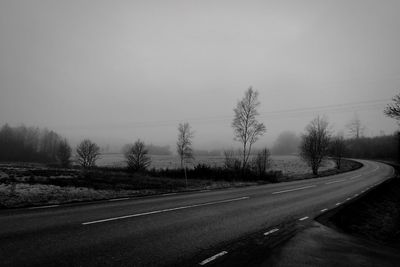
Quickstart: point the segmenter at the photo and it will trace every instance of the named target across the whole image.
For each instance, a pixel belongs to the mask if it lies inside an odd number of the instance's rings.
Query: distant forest
[[[34,162],[52,163],[57,161],[57,150],[60,143],[63,140],[62,137],[53,131],[31,127],[22,126],[16,127],[11,127],[7,124],[6,124],[0,128],[0,161],[11,161]]]
[[[396,133],[392,135],[386,135],[374,137],[362,137],[350,139],[345,140],[346,148],[346,157],[354,158],[375,159],[396,159],[399,157],[398,152],[398,137]]]

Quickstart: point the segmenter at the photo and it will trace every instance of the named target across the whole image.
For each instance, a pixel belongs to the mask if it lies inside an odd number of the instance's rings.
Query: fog
[[[383,115],[383,108],[400,89],[400,32],[399,1],[143,1],[67,1],[19,0],[0,2],[0,124],[47,127],[66,137],[74,144],[84,138],[90,138],[102,145],[117,149],[140,138],[147,143],[175,146],[178,123],[188,121],[195,132],[194,147],[198,149],[230,148],[238,145],[233,139],[231,124],[234,106],[250,85],[258,91],[261,104],[259,119],[267,126],[267,132],[257,144],[271,146],[282,131],[301,133],[308,122],[318,115],[325,115],[332,126],[332,131],[346,133],[346,124],[357,115],[365,127],[364,135],[371,136],[391,133],[397,129],[396,123]]]

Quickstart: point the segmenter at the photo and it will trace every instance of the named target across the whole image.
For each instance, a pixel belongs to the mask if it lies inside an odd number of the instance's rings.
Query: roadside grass
[[[10,168],[0,168],[0,208],[13,208],[87,201],[112,199],[113,198],[146,196],[166,193],[217,189],[255,185],[259,183],[252,181],[231,181],[204,179],[190,179],[187,187],[185,180],[181,178],[152,177],[145,174],[135,173],[129,173],[124,170],[113,171],[108,169],[105,170],[99,169],[87,171],[71,170],[41,169],[24,168],[19,166]]]
[[[347,206],[341,209],[330,218],[328,224],[331,223],[345,232],[353,235],[371,240],[380,243],[400,248],[400,178],[396,177],[385,182],[368,192],[359,199]]]

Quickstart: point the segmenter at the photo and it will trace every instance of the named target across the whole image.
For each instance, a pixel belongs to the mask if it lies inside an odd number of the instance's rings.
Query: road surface
[[[365,166],[355,171],[329,177],[233,189],[181,194],[172,194],[155,197],[126,199],[82,205],[51,206],[38,209],[6,210],[0,212],[0,262],[2,266],[158,266],[178,264],[188,259],[199,259],[199,263],[206,265],[219,257],[229,257],[229,250],[221,250],[225,244],[244,236],[265,229],[266,235],[277,230],[273,227],[285,221],[310,219],[324,211],[341,204],[360,195],[393,175],[394,171],[389,165],[370,161],[361,161]]]

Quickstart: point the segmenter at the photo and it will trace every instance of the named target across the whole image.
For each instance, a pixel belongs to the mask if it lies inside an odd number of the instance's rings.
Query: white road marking
[[[341,202],[339,202],[334,205],[338,206],[341,205]]]
[[[354,176],[348,179],[352,180],[355,179],[356,179],[362,176],[361,173],[360,175]]]
[[[210,189],[207,189],[198,191],[199,192],[207,192],[212,191]]]
[[[342,182],[347,180],[345,179],[340,179],[342,180],[337,180],[325,183],[326,184],[328,185],[329,184],[337,183]]]
[[[61,206],[59,205],[46,205],[48,206],[43,206],[33,207],[27,208],[31,210],[38,209],[51,208]]]
[[[350,197],[345,200],[348,201],[352,199]]]
[[[227,251],[223,251],[211,257],[206,259],[199,263],[200,265],[204,265],[212,261],[213,261],[218,258],[228,253]]]
[[[275,228],[271,230],[264,233],[264,236],[266,236],[275,232],[279,231],[279,229]]]
[[[164,193],[166,194],[162,194],[162,196],[166,196],[175,195],[178,193]]]
[[[353,195],[356,197],[359,195],[357,194]]]
[[[274,192],[271,194],[279,194],[289,192],[300,190],[308,189],[309,188],[316,187],[316,185],[312,185],[308,186],[297,188],[290,189],[281,191]]]
[[[127,200],[130,198],[128,197],[124,198],[111,199],[107,200],[110,202],[123,200]]]
[[[321,212],[324,212],[328,210],[327,208],[323,209],[322,208]]]
[[[137,217],[155,214],[169,212],[179,210],[187,209],[197,207],[212,205],[231,202],[249,199],[249,197],[245,196],[247,197],[243,197],[232,199],[230,199],[212,202],[208,202],[199,204],[195,204],[191,205],[172,208],[147,212],[116,217],[98,220],[86,222],[82,223],[82,225],[86,225],[105,222],[119,220],[128,218]]]
[[[373,171],[370,172],[373,172],[379,169],[381,167],[380,166],[376,167]]]
[[[299,219],[299,221],[303,221],[308,219],[310,217],[306,216],[304,217]]]

